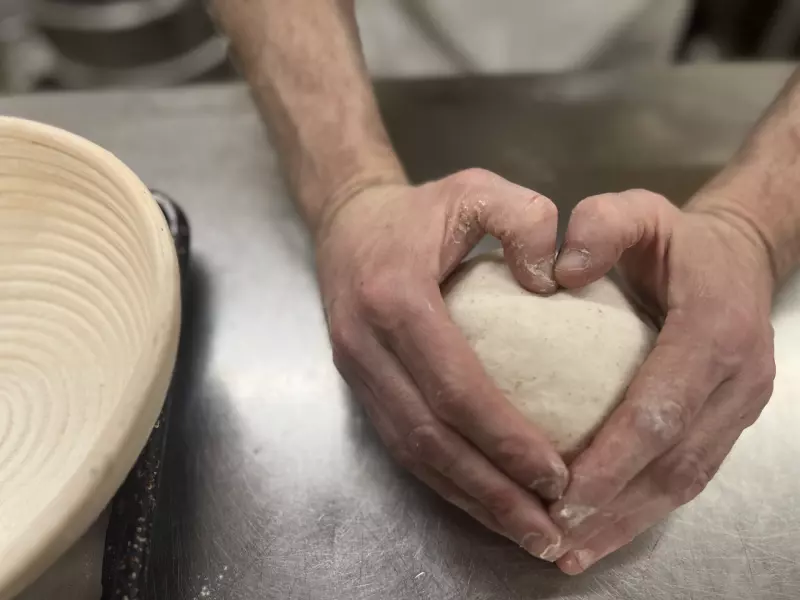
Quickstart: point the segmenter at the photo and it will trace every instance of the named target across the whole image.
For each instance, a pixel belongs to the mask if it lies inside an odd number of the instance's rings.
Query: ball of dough
[[[515,407],[549,436],[556,449],[565,457],[571,458],[589,443],[595,432],[621,400],[630,381],[652,347],[656,336],[655,328],[639,316],[620,289],[607,277],[578,290],[562,290],[551,296],[539,296],[519,286],[499,253],[492,253],[467,261],[445,286],[445,299],[452,318],[463,332],[489,374]]]

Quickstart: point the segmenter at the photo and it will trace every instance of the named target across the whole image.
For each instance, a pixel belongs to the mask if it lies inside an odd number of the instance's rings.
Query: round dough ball
[[[657,330],[638,314],[619,288],[607,277],[579,290],[561,290],[552,296],[539,296],[519,286],[499,253],[492,253],[467,261],[448,283],[445,290],[445,299],[452,318],[461,329],[491,377],[519,411],[548,435],[555,447],[564,457],[571,458],[589,443],[593,435],[619,402],[633,376],[653,346]]]

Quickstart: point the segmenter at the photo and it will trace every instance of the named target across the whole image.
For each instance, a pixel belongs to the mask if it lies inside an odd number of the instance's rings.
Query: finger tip
[[[542,296],[549,296],[555,294],[559,288],[559,284],[554,279],[538,278],[523,277],[517,277],[517,281],[527,290],[532,293]]]
[[[606,267],[603,260],[598,262],[586,249],[573,248],[564,250],[558,256],[553,269],[553,277],[557,285],[569,289],[582,287],[601,277],[611,266]]]
[[[575,552],[568,552],[555,563],[561,571],[566,574],[571,576],[575,576],[583,573],[584,569],[575,555]]]
[[[554,280],[557,286],[568,289],[574,289],[582,287],[586,285],[592,281],[589,271],[585,270],[579,271],[562,269],[557,266],[554,270]]]
[[[585,248],[572,247],[564,247],[560,251],[555,262],[555,269],[565,272],[583,272],[589,269],[592,265],[592,254]]]
[[[547,562],[555,563],[568,552],[569,548],[565,547],[563,543],[563,537],[560,535],[545,535],[539,532],[533,532],[525,535],[520,545],[527,552],[533,556]]]
[[[571,289],[579,288],[585,285],[588,281],[586,277],[582,274],[578,274],[566,272],[562,272],[557,269],[554,273],[556,285],[562,288]]]
[[[537,478],[529,487],[542,498],[550,502],[556,502],[562,498],[569,482],[569,473],[565,465],[554,459],[550,466],[551,475],[546,477]]]
[[[552,495],[552,500],[555,501],[561,500],[564,496],[568,487],[570,480],[570,476],[568,468],[563,462],[560,461],[554,464],[554,469],[556,473],[551,489]]]
[[[543,257],[531,258],[525,250],[513,246],[505,249],[506,261],[518,282],[525,288],[534,293],[548,295],[555,293],[559,287],[554,276],[555,253]]]
[[[563,496],[565,485],[557,481],[549,480],[547,482],[543,482],[534,487],[530,488],[544,500],[548,502],[556,502]]]
[[[549,278],[540,280],[536,290],[534,291],[538,294],[543,295],[551,295],[556,293],[559,287],[557,283],[554,279]]]
[[[538,558],[547,562],[555,563],[561,559],[568,551],[568,549],[562,547],[561,542],[559,542],[551,545],[544,549]]]

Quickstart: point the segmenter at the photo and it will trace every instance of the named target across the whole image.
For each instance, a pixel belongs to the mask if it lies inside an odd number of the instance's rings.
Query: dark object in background
[[[142,600],[146,597],[154,522],[159,493],[163,460],[166,446],[170,411],[178,395],[176,391],[179,386],[177,373],[179,369],[185,342],[183,326],[176,367],[161,413],[149,438],[134,466],[112,501],[110,508],[102,570],[102,600]],[[188,305],[189,249],[190,240],[188,223],[183,213],[175,203],[162,193],[153,191],[153,195],[165,216],[176,247],[180,269],[182,314],[185,314]]]
[[[227,44],[224,38],[217,34],[201,0],[33,0],[33,17],[36,25],[51,44],[56,54],[54,78],[57,85],[69,88],[164,86],[230,75],[230,69],[227,58]]]
[[[720,59],[786,59],[800,56],[800,0],[696,0],[687,34],[682,49],[681,58],[690,59],[699,39],[713,44]]]

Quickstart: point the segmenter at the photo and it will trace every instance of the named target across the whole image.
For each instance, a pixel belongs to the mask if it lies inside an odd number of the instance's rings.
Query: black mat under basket
[[[169,418],[175,395],[175,379],[169,389],[160,415],[146,445],[128,476],[112,500],[102,570],[102,600],[143,600],[146,594],[153,527],[160,486],[161,471],[168,432]],[[153,195],[159,204],[165,216],[176,247],[180,270],[182,310],[185,314],[188,302],[189,242],[190,238],[188,223],[182,211],[172,200],[162,193],[153,191]]]

